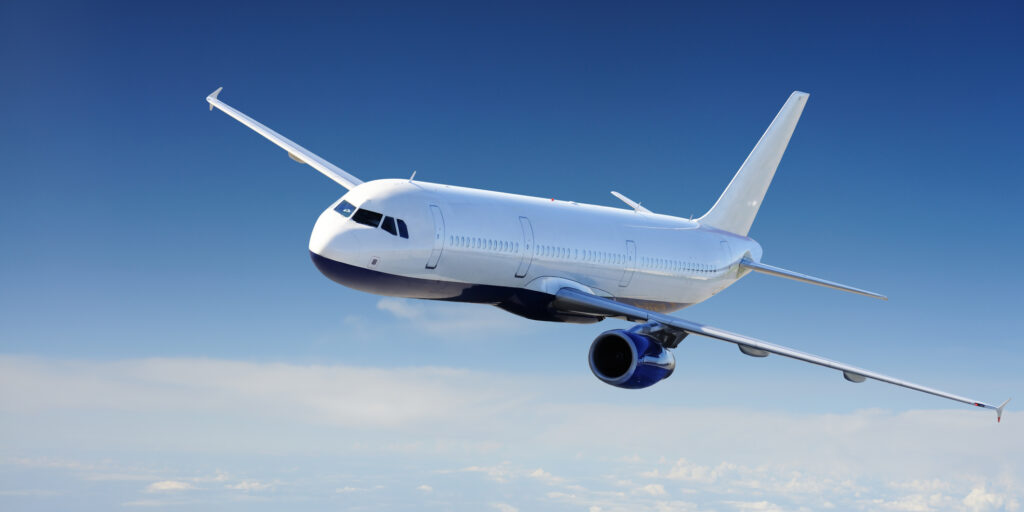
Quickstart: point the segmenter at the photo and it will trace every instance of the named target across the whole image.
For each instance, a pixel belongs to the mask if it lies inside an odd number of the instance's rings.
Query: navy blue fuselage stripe
[[[549,307],[555,296],[549,294],[522,288],[424,279],[401,276],[364,268],[336,261],[310,251],[310,256],[318,270],[328,278],[347,287],[377,295],[486,304],[492,304],[514,314],[536,320],[578,323],[593,323],[601,319],[555,311]],[[647,306],[652,306],[657,310],[675,310],[685,305],[642,301]],[[627,304],[634,301],[621,300]]]

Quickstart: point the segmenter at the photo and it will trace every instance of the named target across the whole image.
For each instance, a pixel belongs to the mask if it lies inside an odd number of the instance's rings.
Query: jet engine
[[[595,339],[590,348],[589,357],[590,368],[596,377],[606,383],[621,388],[636,389],[648,387],[670,376],[675,368],[675,360],[671,352],[652,338],[632,330],[612,330],[604,332]]]

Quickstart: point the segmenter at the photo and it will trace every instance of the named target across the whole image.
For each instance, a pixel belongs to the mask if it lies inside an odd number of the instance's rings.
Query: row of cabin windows
[[[380,213],[365,209],[356,209],[350,202],[343,201],[334,209],[343,216],[349,218],[358,223],[376,228],[378,227],[394,236],[399,236],[405,239],[409,238],[407,226],[404,220],[386,216]]]
[[[455,247],[482,250],[491,252],[518,253],[520,249],[518,242],[477,237],[471,237],[459,235],[451,235],[449,238],[449,244]]]
[[[539,257],[555,259],[577,260],[592,263],[621,265],[626,263],[626,255],[600,251],[575,249],[565,247],[545,245],[539,245],[537,249]]]
[[[645,257],[641,259],[641,266],[654,269],[681,272],[689,272],[712,273],[722,270],[722,268],[718,268],[705,264],[662,258],[655,258]]]
[[[537,249],[538,257],[554,259],[573,260],[595,263],[621,265],[626,264],[627,255],[620,253],[612,253],[600,251],[586,250],[547,245],[538,245]],[[455,247],[506,253],[519,253],[519,242],[456,235],[451,235],[448,242]],[[640,262],[642,267],[661,270],[711,273],[721,270],[710,265],[662,258],[643,257]]]

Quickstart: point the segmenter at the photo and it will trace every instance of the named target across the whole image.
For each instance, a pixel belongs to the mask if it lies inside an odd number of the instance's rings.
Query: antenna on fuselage
[[[411,182],[412,182],[416,175],[417,170],[414,170],[408,181]]]

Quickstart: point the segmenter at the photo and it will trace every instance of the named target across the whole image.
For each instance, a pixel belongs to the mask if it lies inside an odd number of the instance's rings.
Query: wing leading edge
[[[652,322],[688,333],[704,336],[736,344],[744,354],[760,357],[775,354],[841,371],[845,379],[851,382],[862,382],[868,378],[922,392],[974,406],[994,410],[997,414],[997,421],[1001,420],[1002,412],[1009,400],[998,406],[912,383],[878,373],[742,335],[675,317],[657,313],[571,288],[563,288],[557,292],[554,306],[560,310],[577,313],[619,317],[635,322]]]
[[[258,133],[286,151],[292,159],[298,162],[307,164],[344,187],[350,190],[363,183],[357,178],[267,127],[219,100],[218,96],[224,87],[220,87],[209,95],[206,99],[210,105],[210,109],[217,108]]]

